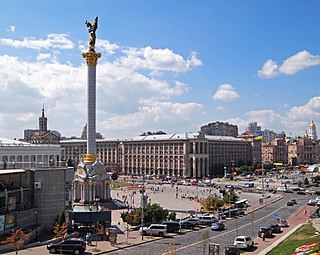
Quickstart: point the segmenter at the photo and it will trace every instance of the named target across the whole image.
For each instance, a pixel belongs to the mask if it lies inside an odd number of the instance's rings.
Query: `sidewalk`
[[[258,237],[254,239],[256,250],[253,251],[255,252],[247,252],[241,254],[247,255],[251,254],[260,255],[264,255],[271,251],[273,249],[286,239],[304,224],[308,221],[308,216],[304,213],[308,206],[306,205],[303,207],[287,220],[289,227],[285,228],[282,228],[283,233],[276,234],[275,233],[273,238],[266,238],[265,241]],[[312,210],[309,207],[308,211]]]

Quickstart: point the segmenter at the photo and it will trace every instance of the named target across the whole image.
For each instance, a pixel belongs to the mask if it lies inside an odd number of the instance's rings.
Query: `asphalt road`
[[[220,254],[223,254],[224,247],[228,244],[232,244],[235,237],[241,235],[245,235],[249,236],[253,239],[257,237],[259,227],[268,226],[272,223],[275,223],[275,215],[279,215],[281,218],[286,219],[291,215],[295,213],[299,208],[303,207],[311,196],[296,195],[295,193],[289,194],[284,193],[284,198],[259,210],[244,216],[225,222],[226,230],[218,232],[214,232],[208,227],[183,234],[173,237],[169,237],[137,246],[108,253],[114,255],[118,254],[125,255],[137,254],[138,255],[166,255],[172,244],[176,247],[176,255],[182,255],[209,254],[208,247],[208,243],[220,244]],[[291,206],[286,205],[287,201],[294,197],[297,201],[297,205]],[[209,236],[208,240],[204,238],[206,232],[207,232]],[[253,247],[252,254],[254,254],[254,249]]]

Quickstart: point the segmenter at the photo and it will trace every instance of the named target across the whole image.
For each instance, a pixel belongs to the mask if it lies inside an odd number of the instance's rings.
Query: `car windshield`
[[[244,239],[242,238],[236,238],[236,241],[239,242],[244,242]]]

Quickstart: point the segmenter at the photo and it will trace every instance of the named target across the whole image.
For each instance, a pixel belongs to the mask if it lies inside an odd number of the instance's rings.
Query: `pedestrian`
[[[307,208],[304,212],[304,215],[307,215]]]
[[[262,233],[261,236],[263,241],[265,241],[265,233]]]
[[[92,243],[90,239],[91,236],[89,232],[88,232],[86,236],[87,245],[89,245],[89,247]]]

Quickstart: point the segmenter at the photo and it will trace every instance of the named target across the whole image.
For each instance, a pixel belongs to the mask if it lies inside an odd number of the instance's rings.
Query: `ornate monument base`
[[[78,166],[73,183],[73,195],[74,201],[83,204],[92,204],[98,201],[107,201],[111,199],[110,184],[110,177],[101,161],[93,154],[84,154]]]

